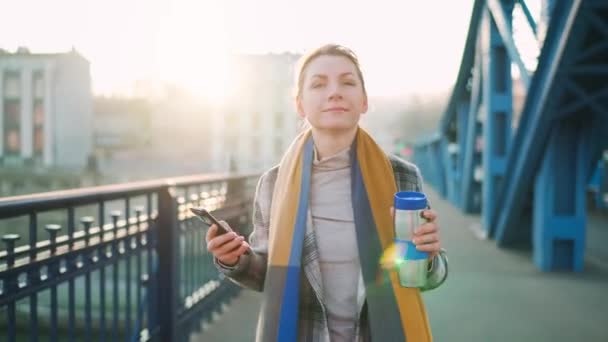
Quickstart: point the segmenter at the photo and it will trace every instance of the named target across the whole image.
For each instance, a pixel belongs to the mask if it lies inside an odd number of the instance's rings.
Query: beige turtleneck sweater
[[[315,149],[312,175],[310,205],[313,222],[319,253],[319,258],[331,340],[333,342],[352,341],[355,331],[355,326],[357,318],[357,292],[360,273],[360,267],[351,196],[350,153],[350,147],[334,155],[318,160],[318,154]]]

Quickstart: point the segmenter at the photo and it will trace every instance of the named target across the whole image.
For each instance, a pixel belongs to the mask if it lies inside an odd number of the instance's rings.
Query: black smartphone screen
[[[218,228],[218,234],[221,235],[226,233],[229,232],[219,221],[205,209],[200,207],[198,208],[190,208],[191,212],[193,213],[203,221],[207,226],[211,226],[212,224],[216,224]]]

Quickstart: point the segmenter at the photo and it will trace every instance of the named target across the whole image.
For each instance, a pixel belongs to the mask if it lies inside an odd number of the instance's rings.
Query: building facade
[[[211,136],[212,162],[214,171],[260,172],[269,168],[278,163],[285,150],[296,135],[299,123],[292,94],[294,79],[294,71],[299,55],[288,53],[283,54],[241,55],[236,57],[235,68],[237,90],[231,94],[225,103],[214,110],[211,116]]]
[[[73,170],[79,170],[85,167],[92,151],[92,99],[90,69],[89,62],[74,50],[66,53],[48,54],[34,54],[23,48],[19,48],[14,54],[0,49],[0,166],[25,166],[54,167]]]

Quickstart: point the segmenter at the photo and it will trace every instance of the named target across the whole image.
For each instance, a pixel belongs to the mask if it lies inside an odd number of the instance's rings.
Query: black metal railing
[[[246,235],[250,226],[250,211],[256,176],[201,175],[172,179],[88,188],[0,199],[0,229],[3,245],[0,249],[0,332],[0,338],[10,341],[25,340],[36,341],[41,336],[48,336],[52,341],[109,340],[147,340],[178,341],[186,339],[189,333],[198,329],[201,319],[210,319],[213,312],[238,291],[236,287],[221,278],[213,266],[211,256],[205,249],[203,224],[191,215],[188,208],[192,206],[204,206]]]

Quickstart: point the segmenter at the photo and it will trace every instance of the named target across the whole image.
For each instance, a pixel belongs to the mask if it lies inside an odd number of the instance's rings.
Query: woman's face
[[[297,99],[297,109],[300,117],[306,118],[314,129],[333,132],[351,130],[357,126],[361,115],[368,111],[367,98],[363,90],[363,86],[358,76],[356,67],[348,58],[340,56],[326,56],[318,56],[308,64],[304,71],[304,78],[300,95]]]

